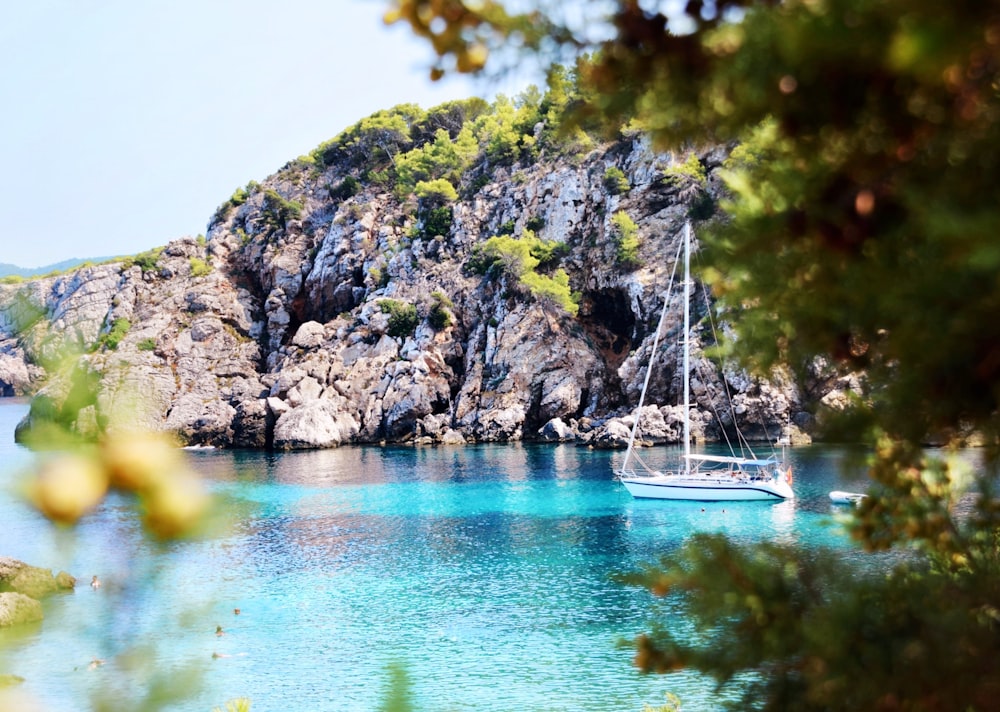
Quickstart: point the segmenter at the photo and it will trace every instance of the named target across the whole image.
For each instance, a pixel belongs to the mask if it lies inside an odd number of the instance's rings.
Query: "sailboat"
[[[652,356],[648,366],[625,456],[617,476],[634,498],[707,501],[786,500],[794,497],[791,468],[785,465],[782,458],[773,457],[758,459],[747,447],[750,457],[701,454],[691,453],[690,420],[690,254],[691,228],[688,222],[685,226],[683,243],[684,259],[683,302],[684,306],[683,345],[683,383],[684,399],[683,438],[684,450],[680,465],[676,470],[665,472],[655,471],[645,465],[635,451],[635,439],[653,365]],[[670,299],[668,293],[653,342],[651,354],[655,355]],[[639,463],[644,471],[638,473],[631,462]]]

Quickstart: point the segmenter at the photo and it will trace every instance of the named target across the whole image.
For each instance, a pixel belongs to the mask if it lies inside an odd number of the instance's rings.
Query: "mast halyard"
[[[683,366],[684,414],[684,450],[685,474],[690,474],[691,465],[690,450],[690,365],[689,361],[690,339],[690,221],[685,224],[684,239],[684,297]]]
[[[637,407],[635,413],[635,418],[632,426],[624,460],[621,467],[622,474],[628,471],[628,466],[632,453],[640,421],[641,414],[649,384],[656,354],[673,293],[674,280],[681,251],[683,245],[680,245],[674,257],[674,262],[659,319],[657,324],[651,349],[651,354],[644,379]]]

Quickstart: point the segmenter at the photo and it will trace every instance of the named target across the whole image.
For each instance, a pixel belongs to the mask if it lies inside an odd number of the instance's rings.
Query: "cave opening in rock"
[[[585,331],[600,353],[610,372],[615,372],[643,336],[636,333],[636,322],[627,293],[620,289],[605,289],[585,293],[582,300],[579,320]]]

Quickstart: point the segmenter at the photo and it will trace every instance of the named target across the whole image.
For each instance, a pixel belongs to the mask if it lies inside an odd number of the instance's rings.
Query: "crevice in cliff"
[[[281,342],[282,345],[289,344],[296,334],[300,326],[312,317],[307,312],[307,301],[304,279],[300,280],[298,293],[289,301],[288,307],[289,321],[286,327]]]
[[[636,321],[630,307],[628,296],[622,289],[606,289],[584,293],[578,321],[600,354],[610,373],[615,373],[631,351],[641,339],[641,335],[635,333]]]
[[[538,431],[543,425],[541,414],[541,405],[543,394],[542,382],[540,380],[532,384],[530,391],[530,398],[529,405],[526,412],[522,430],[524,440],[534,440],[538,438]]]
[[[578,408],[573,417],[577,419],[585,417],[588,406],[591,396],[590,389],[585,387],[584,387],[581,392]]]

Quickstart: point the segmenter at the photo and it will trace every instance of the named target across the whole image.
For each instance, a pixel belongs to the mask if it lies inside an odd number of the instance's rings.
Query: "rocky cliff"
[[[186,443],[227,447],[322,448],[346,443],[499,441],[553,439],[614,446],[626,439],[684,223],[692,210],[692,195],[709,202],[721,191],[714,174],[726,155],[721,149],[696,155],[704,176],[693,192],[667,175],[691,156],[654,153],[639,135],[573,152],[537,150],[531,157],[500,161],[481,156],[452,181],[457,195],[403,193],[357,157],[358,142],[341,141],[287,165],[265,181],[240,190],[211,218],[206,237],[186,238],[124,262],[90,266],[59,276],[0,286],[0,389],[8,396],[41,388],[32,417],[54,410],[80,430],[139,426],[174,432]],[[693,360],[696,436],[715,441],[736,425],[752,440],[809,430],[812,417],[797,385],[779,376],[765,383],[733,369],[721,370],[699,353]],[[680,436],[679,315],[671,314],[650,383],[641,432],[648,441],[675,442]],[[83,354],[75,367],[94,395],[89,401],[67,397],[81,380],[54,376],[58,357],[70,345]],[[515,251],[483,253],[488,239],[500,235],[545,247],[529,270]],[[697,287],[693,299],[698,344],[711,338],[707,294]],[[621,214],[634,224],[634,253],[623,259]],[[383,153],[379,167],[400,166],[401,149]],[[576,304],[557,285],[566,278]],[[541,285],[523,277],[527,272],[543,278]]]

